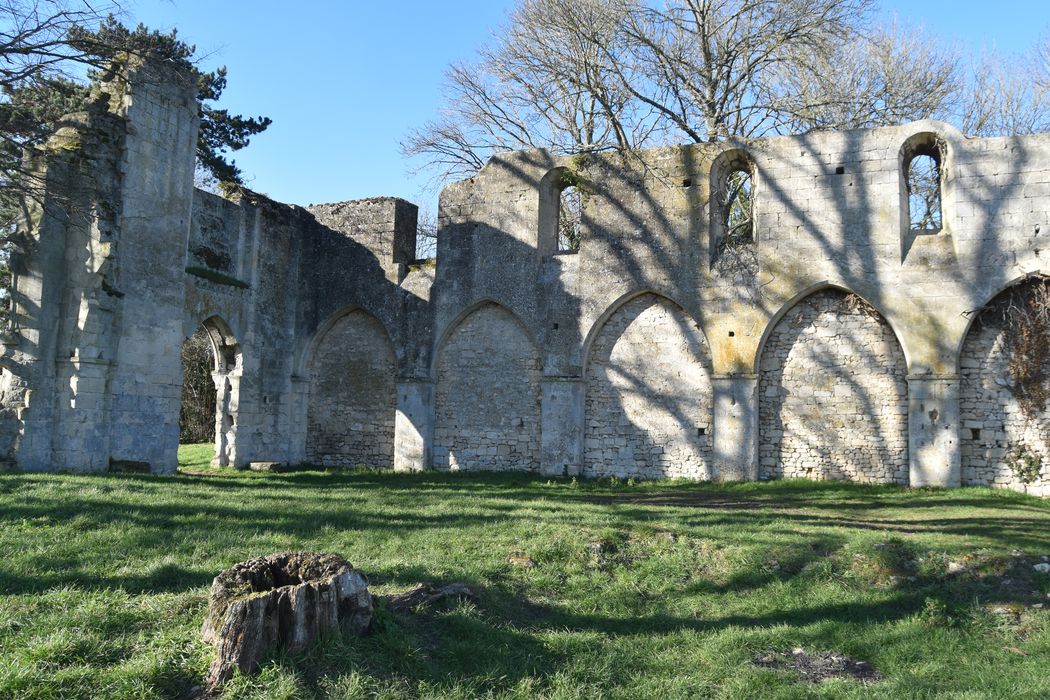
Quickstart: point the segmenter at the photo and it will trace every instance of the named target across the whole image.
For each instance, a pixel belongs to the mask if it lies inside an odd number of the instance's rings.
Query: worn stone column
[[[422,471],[430,467],[434,414],[434,387],[432,382],[424,380],[418,381],[401,381],[397,385],[397,407],[395,421],[394,444],[394,471]]]
[[[723,481],[755,481],[758,476],[757,443],[758,437],[758,402],[757,393],[758,377],[754,375],[717,375],[712,378],[712,386],[714,394],[713,411],[713,473],[716,479]]]
[[[306,460],[307,414],[309,394],[309,377],[294,375],[290,377],[288,401],[287,418],[285,424],[288,429],[288,449],[283,458],[290,464],[303,464]]]
[[[917,487],[926,486],[955,487],[960,485],[961,471],[959,436],[960,422],[959,399],[959,378],[955,375],[922,375],[908,377],[909,391],[909,485]]]
[[[106,388],[111,363],[105,360],[80,358],[58,360],[57,365],[58,390],[56,394],[56,415],[59,419],[54,427],[53,468],[67,469],[75,471],[100,471],[108,468],[111,449]]]
[[[247,426],[241,424],[244,417],[239,405],[241,377],[239,371],[213,371],[212,376],[216,389],[215,444],[215,455],[212,461],[212,466],[234,466],[240,468],[246,467],[248,463],[247,450],[240,449],[240,435]]]
[[[52,393],[32,389],[26,377],[16,375],[7,370],[0,378],[0,389],[4,393],[5,407],[13,409],[17,420],[19,434],[13,438],[12,451],[15,462],[23,471],[40,471],[53,468],[51,460],[52,406],[48,400]],[[20,367],[24,374],[32,376],[33,372]]]
[[[581,471],[584,424],[584,381],[578,377],[544,377],[541,383],[541,473],[545,475],[578,475]]]

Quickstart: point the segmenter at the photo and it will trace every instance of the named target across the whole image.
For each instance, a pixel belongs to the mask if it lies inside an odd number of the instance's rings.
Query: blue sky
[[[132,19],[159,29],[177,28],[182,39],[197,46],[205,68],[227,65],[229,84],[220,104],[234,112],[272,117],[274,124],[235,157],[251,187],[277,200],[302,205],[384,195],[398,196],[435,208],[436,196],[424,177],[410,174],[412,165],[399,154],[399,142],[407,132],[434,115],[440,104],[442,72],[450,61],[471,59],[477,47],[491,38],[513,5],[514,0],[337,0],[289,2],[285,0],[132,0],[127,6]],[[970,0],[883,0],[884,12],[921,25],[976,51],[986,45],[1009,51],[1028,48],[1050,24],[1050,3],[1046,0],[1000,0],[992,4]]]

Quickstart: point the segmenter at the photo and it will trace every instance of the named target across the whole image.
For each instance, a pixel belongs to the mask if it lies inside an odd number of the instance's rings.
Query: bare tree
[[[982,136],[1013,135],[1050,130],[1050,37],[1049,33],[1044,40],[1027,53],[1019,55],[1006,55],[993,51],[986,51],[972,65],[969,86],[961,100],[959,120],[965,133]]]
[[[216,389],[211,374],[214,367],[214,360],[212,343],[206,330],[201,327],[183,343],[181,354],[183,370],[182,399],[180,413],[180,443],[187,444],[204,443],[213,440],[215,431],[216,411]]]
[[[28,82],[52,78],[58,75],[69,77],[70,67],[87,57],[85,50],[70,43],[67,37],[72,29],[96,23],[120,8],[116,3],[56,0],[0,0],[0,84],[6,95],[11,90]]]
[[[411,134],[402,145],[404,154],[416,157],[440,179],[470,175],[495,152],[541,146],[561,155],[612,149],[627,151],[670,142],[702,142],[829,129],[864,128],[932,117],[952,120],[971,133],[1017,133],[1045,128],[1050,38],[1029,58],[1005,61],[982,60],[971,74],[960,67],[960,51],[929,33],[895,24],[874,23],[874,0],[540,0],[522,0],[498,40],[481,52],[478,62],[449,69],[447,102],[440,118]]]
[[[892,24],[869,28],[829,52],[821,51],[781,64],[773,81],[769,101],[780,106],[773,118],[777,121],[775,132],[796,133],[817,129],[838,129],[869,128],[944,115],[955,110],[965,79],[958,67],[959,51],[923,30]]]
[[[673,0],[658,8],[639,1],[626,15],[624,31],[631,56],[641,67],[648,80],[630,87],[633,95],[657,109],[682,135],[695,142],[722,140],[732,136],[750,137],[775,132],[784,119],[782,113],[796,105],[781,99],[776,85],[788,66],[802,67],[826,61],[845,41],[858,34],[869,11],[870,0]]]
[[[481,49],[477,63],[451,65],[446,74],[448,101],[440,116],[410,134],[402,144],[404,154],[419,157],[442,179],[465,176],[479,169],[494,152],[541,147],[562,155],[613,149],[625,150],[647,146],[660,123],[651,108],[638,102],[625,88],[624,77],[634,77],[631,67],[612,63],[618,54],[611,48],[622,42],[623,6],[609,0],[526,0],[515,10],[503,35],[493,46]]]

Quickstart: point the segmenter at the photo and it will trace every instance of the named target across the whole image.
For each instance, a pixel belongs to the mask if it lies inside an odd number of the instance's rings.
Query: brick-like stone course
[[[759,387],[760,474],[762,478],[796,477],[908,484],[907,435],[907,391],[905,358],[890,326],[862,301],[833,289],[811,294],[786,313],[774,329],[763,349]]]
[[[964,485],[1004,487],[1040,495],[1050,495],[1050,407],[1032,420],[1026,418],[1013,394],[1008,362],[1007,333],[991,312],[985,312],[974,324],[963,345],[960,357],[961,480]],[[1011,466],[1011,455],[1020,446],[1041,458],[1042,466],[1040,477],[1031,484],[1024,484]],[[1050,359],[1043,372],[1050,376]]]

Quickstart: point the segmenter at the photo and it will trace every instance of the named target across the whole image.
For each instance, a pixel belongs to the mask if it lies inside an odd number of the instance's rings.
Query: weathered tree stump
[[[214,688],[226,682],[237,668],[246,673],[256,672],[263,657],[273,648],[281,646],[292,652],[302,651],[319,636],[339,628],[356,635],[364,634],[372,621],[373,607],[366,577],[339,555],[291,552],[252,559],[235,565],[217,576],[212,583],[208,613],[202,628],[202,638],[219,649],[209,671],[207,686]]]

